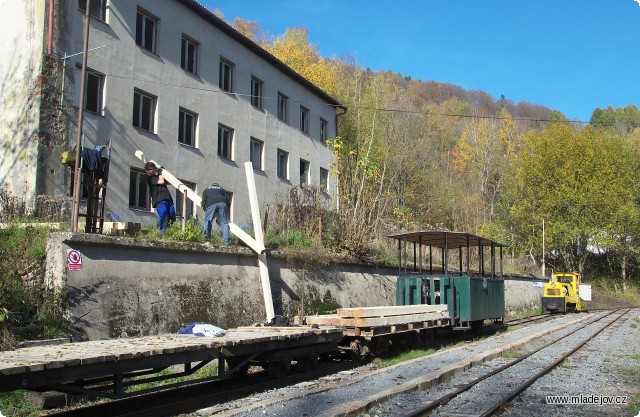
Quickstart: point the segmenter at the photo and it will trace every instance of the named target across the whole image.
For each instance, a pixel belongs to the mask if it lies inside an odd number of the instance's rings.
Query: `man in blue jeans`
[[[147,181],[150,191],[153,207],[154,207],[159,218],[158,225],[163,234],[166,232],[169,221],[175,222],[176,218],[174,203],[171,195],[167,187],[167,182],[158,170],[155,164],[151,162],[147,162],[145,165],[145,170],[149,176],[148,175]]]
[[[202,196],[202,207],[205,211],[205,215],[203,233],[205,241],[210,241],[212,222],[216,214],[217,214],[223,237],[223,243],[226,245],[230,244],[228,218],[228,202],[225,190],[216,183],[214,183],[204,190]]]

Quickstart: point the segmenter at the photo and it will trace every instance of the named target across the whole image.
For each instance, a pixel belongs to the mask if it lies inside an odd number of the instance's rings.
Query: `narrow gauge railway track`
[[[558,338],[550,341],[530,352],[524,354],[518,358],[462,385],[456,385],[457,388],[435,399],[427,399],[427,393],[418,391],[410,393],[412,403],[421,402],[428,404],[413,409],[409,411],[405,409],[402,413],[403,416],[412,417],[417,417],[437,415],[441,411],[446,415],[460,414],[461,415],[490,416],[499,412],[537,380],[558,366],[567,358],[579,350],[592,339],[603,331],[621,320],[632,309],[623,309],[626,311],[617,310],[583,324],[568,335],[564,334]],[[532,358],[532,356],[549,348],[568,337],[599,323],[612,315],[613,319],[594,331],[588,332],[587,336],[583,337],[568,350],[558,356],[541,369],[519,383],[506,394],[502,395],[499,400],[488,405],[482,405],[483,411],[476,409],[470,410],[450,409],[451,402],[462,394],[481,384],[490,378],[495,376],[499,377],[503,373],[518,364]],[[514,379],[511,375],[502,380]],[[443,406],[448,408],[445,410],[440,410]],[[492,396],[497,395],[493,391]]]
[[[48,415],[66,417],[91,415],[92,417],[151,416],[171,415],[180,413],[204,406],[240,398],[258,392],[269,390],[319,378],[328,375],[360,366],[362,361],[358,362],[337,362],[320,364],[319,369],[308,372],[292,374],[286,377],[275,380],[268,376],[267,372],[259,372],[229,380],[217,381],[195,381],[190,385],[179,387],[168,385],[163,390],[156,392],[119,400],[114,400],[69,410],[55,412]],[[489,336],[502,331],[510,326],[527,324],[544,320],[552,315],[546,314],[545,314],[488,325],[478,332],[454,333],[440,336],[432,341],[432,347],[438,349],[444,346],[461,341],[476,339],[481,336]]]
[[[196,381],[191,385],[173,388],[169,384],[165,390],[119,400],[115,400],[48,414],[47,417],[146,417],[167,416],[191,411],[197,408],[244,397],[251,394],[316,379],[339,372],[352,369],[363,364],[363,362],[347,361],[336,361],[332,362],[319,362],[317,369],[309,371],[293,373],[283,378],[273,379],[266,370],[241,376],[231,379],[200,382]]]

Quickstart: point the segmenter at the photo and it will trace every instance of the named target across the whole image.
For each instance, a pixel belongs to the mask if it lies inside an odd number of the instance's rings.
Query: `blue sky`
[[[595,107],[640,105],[640,5],[634,0],[438,0],[401,0],[395,1],[365,0],[199,0],[211,10],[219,9],[229,22],[238,17],[257,21],[263,29],[274,35],[282,34],[287,27],[304,27],[308,30],[310,42],[317,45],[323,57],[353,57],[361,66],[375,70],[389,70],[418,79],[452,83],[471,90],[483,90],[497,98],[502,94],[515,102],[526,101],[559,110],[569,118],[588,121]]]

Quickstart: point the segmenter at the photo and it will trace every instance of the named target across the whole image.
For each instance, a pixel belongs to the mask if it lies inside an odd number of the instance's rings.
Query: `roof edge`
[[[326,101],[335,106],[346,110],[346,107],[319,87],[301,75],[253,41],[238,31],[222,19],[218,17],[204,6],[195,0],[176,0],[194,12],[220,30],[268,62],[281,71],[285,73]]]

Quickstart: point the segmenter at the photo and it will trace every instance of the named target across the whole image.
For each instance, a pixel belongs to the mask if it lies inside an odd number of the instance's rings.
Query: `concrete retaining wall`
[[[50,284],[68,290],[68,310],[74,340],[87,340],[176,332],[181,327],[193,321],[201,321],[228,328],[264,321],[266,316],[256,256],[248,248],[216,248],[204,245],[178,242],[154,242],[137,239],[83,234],[51,233],[47,245],[47,278]],[[367,265],[325,263],[307,259],[293,260],[281,253],[274,253],[267,258],[275,313],[290,317],[301,312],[312,314],[341,307],[394,305],[397,268],[378,268]],[[539,304],[541,290],[530,281],[509,280],[506,285],[508,311]]]

